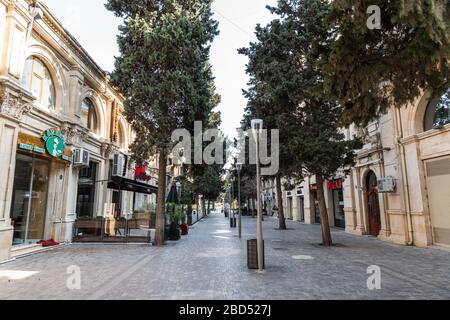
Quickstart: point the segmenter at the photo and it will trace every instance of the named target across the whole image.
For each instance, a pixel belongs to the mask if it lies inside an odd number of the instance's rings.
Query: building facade
[[[136,195],[130,192],[123,192],[111,180],[111,175],[134,179],[134,171],[128,159],[127,149],[133,138],[131,127],[122,116],[123,98],[108,82],[107,75],[45,6],[39,2],[34,5],[24,0],[0,0],[0,224],[0,261],[8,259],[16,251],[26,246],[32,246],[40,239],[53,239],[60,242],[72,241],[75,219],[115,216],[122,217],[132,213],[136,204],[143,205],[151,195]]]
[[[383,240],[399,244],[422,246],[437,245],[450,246],[450,90],[434,94],[427,92],[410,105],[399,108],[393,107],[384,115],[363,129],[352,127],[345,130],[346,137],[360,136],[364,142],[364,147],[357,152],[356,165],[350,170],[350,174],[338,173],[325,187],[326,202],[331,226],[341,228],[351,234],[375,236]],[[283,206],[286,218],[310,224],[320,223],[319,209],[314,175],[306,178],[302,184],[295,186],[293,190],[283,190]],[[273,206],[276,202],[276,189],[274,183],[270,181],[264,184],[265,201]]]

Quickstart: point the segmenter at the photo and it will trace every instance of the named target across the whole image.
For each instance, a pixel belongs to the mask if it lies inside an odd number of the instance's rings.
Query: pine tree
[[[326,90],[336,96],[345,108],[343,116],[346,123],[366,124],[393,105],[399,107],[413,101],[425,90],[430,90],[435,94],[441,93],[450,84],[450,0],[334,0],[329,22],[333,29],[334,43],[325,68],[327,74],[326,81]],[[367,22],[373,13],[366,13],[371,5],[380,7],[381,28],[368,28]]]
[[[217,33],[217,22],[211,18],[211,1],[199,0],[145,0],[139,1],[117,0],[108,0],[106,7],[124,20],[118,38],[120,56],[116,58],[115,69],[111,77],[112,82],[126,97],[124,104],[126,118],[131,124],[136,136],[131,148],[132,155],[138,161],[144,161],[154,154],[158,155],[159,164],[156,227],[156,245],[162,245],[164,241],[164,227],[166,176],[167,158],[172,146],[171,135],[176,128],[191,128],[196,117],[203,119],[211,110],[210,105],[215,98],[212,89],[212,78],[209,63],[209,45]]]

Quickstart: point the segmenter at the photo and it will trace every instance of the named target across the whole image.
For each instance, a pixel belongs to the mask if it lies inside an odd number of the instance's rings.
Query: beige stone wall
[[[39,4],[45,15],[30,27],[31,18],[28,12],[28,2],[23,0],[13,2],[0,0],[0,135],[0,181],[6,181],[0,185],[0,261],[7,259],[11,248],[12,229],[10,218],[10,211],[14,177],[18,132],[38,137],[48,128],[59,128],[65,137],[69,148],[83,148],[90,152],[92,161],[98,162],[97,180],[108,180],[109,160],[116,151],[126,154],[133,137],[130,125],[119,114],[120,145],[112,143],[110,137],[112,109],[113,102],[123,111],[123,97],[108,84],[106,74],[65,30],[44,5]],[[79,169],[69,163],[51,162],[46,213],[45,237],[61,241],[70,241],[72,237],[72,226],[76,216],[76,200]],[[29,57],[35,57],[41,60],[49,71],[54,84],[56,97],[55,108],[50,110],[40,105],[36,100],[21,84],[21,76],[25,60]],[[103,215],[111,200],[111,190],[107,189],[107,183],[97,183],[96,188],[94,214]],[[88,131],[86,115],[81,109],[81,104],[84,98],[89,98],[93,103],[99,126],[95,132]],[[122,201],[125,214],[132,210],[132,194],[124,193]],[[134,173],[129,172],[130,179]]]

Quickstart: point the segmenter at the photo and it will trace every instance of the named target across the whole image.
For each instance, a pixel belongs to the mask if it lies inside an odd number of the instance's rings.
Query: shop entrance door
[[[368,208],[369,228],[369,234],[373,236],[378,236],[380,232],[381,228],[381,219],[379,202],[378,187],[377,177],[373,171],[370,171],[367,177],[367,204]]]
[[[49,173],[49,162],[26,155],[17,154],[16,165],[13,195],[10,216],[14,227],[13,240],[13,245],[24,244],[31,244],[43,239],[45,226],[45,216],[47,197]]]
[[[304,208],[304,197],[302,196],[297,197],[298,201],[297,200],[298,208],[299,220],[300,222],[304,222],[305,221]]]
[[[319,203],[318,199],[317,192],[316,190],[311,190],[310,192],[313,206],[314,214],[314,223],[319,224],[321,223],[320,218],[320,214]]]
[[[344,199],[343,190],[341,189],[335,189],[337,190],[333,190],[333,200],[334,208],[335,226],[341,228],[345,228],[345,220],[344,203]]]

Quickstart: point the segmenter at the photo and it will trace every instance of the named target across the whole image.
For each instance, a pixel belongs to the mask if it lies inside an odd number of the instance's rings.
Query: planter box
[[[77,228],[81,228],[92,229],[101,228],[102,224],[102,220],[78,220],[76,221],[75,222],[75,227]]]

